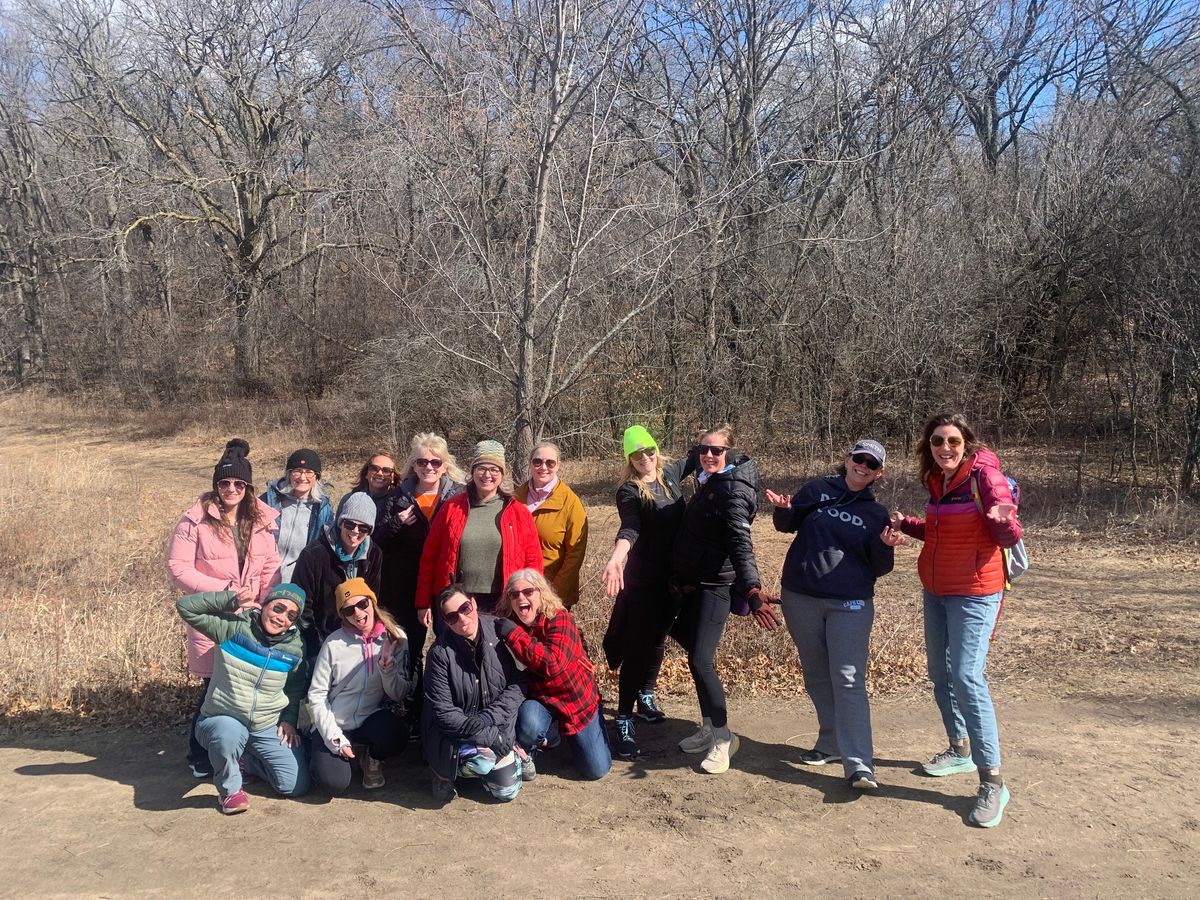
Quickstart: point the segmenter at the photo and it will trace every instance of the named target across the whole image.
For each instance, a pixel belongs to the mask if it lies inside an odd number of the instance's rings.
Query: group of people
[[[643,425],[626,428],[616,503],[621,523],[600,580],[613,605],[601,646],[608,666],[620,674],[610,736],[589,650],[572,615],[588,540],[587,512],[563,478],[560,448],[543,442],[529,454],[529,480],[510,491],[505,447],[493,440],[478,442],[464,472],[439,434],[418,433],[402,466],[388,450],[371,454],[335,511],[317,452],[306,448],[289,455],[282,474],[257,498],[246,441],[230,440],[213,471],[212,487],[182,516],[170,541],[167,569],[184,595],[176,605],[187,626],[189,669],[204,682],[192,724],[188,762],[196,777],[213,777],[223,813],[248,809],[245,778],[263,778],[282,796],[299,795],[314,781],[332,795],[348,790],[356,767],[367,790],[384,786],[383,763],[419,734],[436,799],[449,802],[463,778],[475,779],[496,799],[511,800],[537,775],[539,756],[565,744],[576,772],[587,780],[605,777],[613,759],[639,756],[635,721],[663,722],[655,687],[669,636],[685,650],[700,709],[698,729],[678,743],[708,774],[724,773],[738,749],[715,656],[730,614],[749,616],[763,630],[778,628],[777,606],[796,647],[819,726],[817,741],[799,760],[812,766],[840,762],[850,788],[877,789],[866,676],[875,582],[894,568],[894,548],[910,537],[923,542],[919,560],[929,672],[949,743],[923,766],[930,777],[978,771],[980,783],[970,821],[985,828],[999,824],[1010,795],[1000,772],[998,729],[984,670],[1006,583],[1004,550],[1022,539],[1014,497],[997,459],[959,414],[930,418],[918,449],[919,474],[930,495],[924,517],[888,513],[871,489],[885,473],[886,451],[875,439],[857,441],[832,474],[805,482],[792,497],[765,489],[777,531],[796,534],[784,561],[779,599],[765,594],[750,533],[763,487],[754,459],[736,450],[731,426],[709,428],[685,455],[672,462]]]

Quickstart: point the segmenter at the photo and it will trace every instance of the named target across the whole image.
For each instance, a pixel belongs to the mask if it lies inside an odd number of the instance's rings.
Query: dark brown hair
[[[953,426],[960,431],[964,439],[964,460],[980,449],[986,449],[987,445],[979,440],[963,415],[959,413],[940,413],[930,418],[925,424],[922,437],[918,448],[918,473],[922,484],[926,484],[931,476],[938,470],[929,441],[934,431],[940,426]]]
[[[385,456],[392,460],[393,471],[388,491],[395,487],[403,480],[403,475],[396,463],[397,455],[387,448],[379,448],[370,453],[360,469],[356,485],[352,488],[351,492],[360,491],[370,493],[367,478],[368,468],[372,459],[378,456]]]
[[[263,516],[257,498],[257,491],[253,484],[247,482],[242,499],[238,504],[236,521],[242,546],[248,550],[250,541],[254,528],[263,522]],[[205,520],[224,540],[231,541],[232,537],[228,527],[219,516],[215,518],[208,512],[210,505],[215,505],[221,511],[222,505],[217,491],[213,490],[203,494],[199,500]]]

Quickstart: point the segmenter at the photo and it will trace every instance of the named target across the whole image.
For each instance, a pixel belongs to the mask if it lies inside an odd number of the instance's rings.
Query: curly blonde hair
[[[494,613],[499,617],[514,618],[513,601],[513,587],[518,582],[523,581],[538,589],[541,599],[541,613],[550,619],[561,610],[565,610],[564,604],[542,573],[530,568],[515,571],[507,581]]]

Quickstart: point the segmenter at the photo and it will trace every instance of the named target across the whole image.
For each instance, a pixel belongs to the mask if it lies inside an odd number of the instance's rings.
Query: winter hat
[[[484,440],[477,443],[472,455],[471,468],[481,464],[489,464],[498,466],[503,471],[507,471],[504,446],[500,442],[493,440]]]
[[[250,449],[248,442],[240,438],[233,438],[226,444],[223,454],[213,470],[213,489],[215,490],[218,481],[229,478],[239,479],[248,483],[253,482],[251,465],[247,457]]]
[[[886,464],[886,451],[882,444],[874,440],[868,439],[858,440],[850,452],[850,456],[861,453],[867,454],[875,458],[882,466]]]
[[[289,600],[296,604],[299,612],[303,612],[306,604],[306,593],[304,589],[295,583],[281,583],[273,588],[266,597],[264,603],[276,600]]]
[[[293,452],[287,459],[285,465],[285,471],[289,472],[294,469],[311,469],[319,479],[322,472],[322,466],[320,457],[315,451],[308,448],[301,448]]]
[[[335,588],[335,612],[340,613],[342,608],[354,598],[359,597],[368,597],[372,602],[372,606],[377,606],[377,597],[363,578],[357,577],[343,582]]]
[[[375,503],[368,493],[360,491],[350,494],[340,505],[337,516],[338,524],[347,519],[366,524],[373,527],[375,523],[377,510]]]
[[[623,451],[626,458],[635,452],[647,450],[657,453],[658,445],[645,427],[641,425],[633,425],[626,429],[623,436]]]

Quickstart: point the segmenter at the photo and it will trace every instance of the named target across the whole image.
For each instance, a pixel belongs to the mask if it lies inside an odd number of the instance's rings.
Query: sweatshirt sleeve
[[[409,643],[407,637],[403,637],[398,641],[390,644],[391,648],[391,664],[389,669],[381,669],[383,690],[392,701],[405,702],[410,699],[415,685],[415,679],[410,673]],[[390,645],[385,642],[385,647]]]
[[[333,686],[332,651],[328,639],[322,646],[316,657],[307,696],[313,723],[327,748],[335,755],[339,753],[339,744],[344,745],[346,741],[345,736],[338,724],[329,703],[329,692]]]
[[[617,540],[625,539],[632,546],[637,542],[642,526],[642,501],[637,487],[629,482],[619,488],[616,495],[616,502],[619,520],[619,528],[616,536]]]
[[[233,612],[232,602],[236,596],[236,591],[221,591],[197,593],[183,596],[176,601],[177,610],[185,622],[215,643],[220,644],[237,630],[239,616]]]

